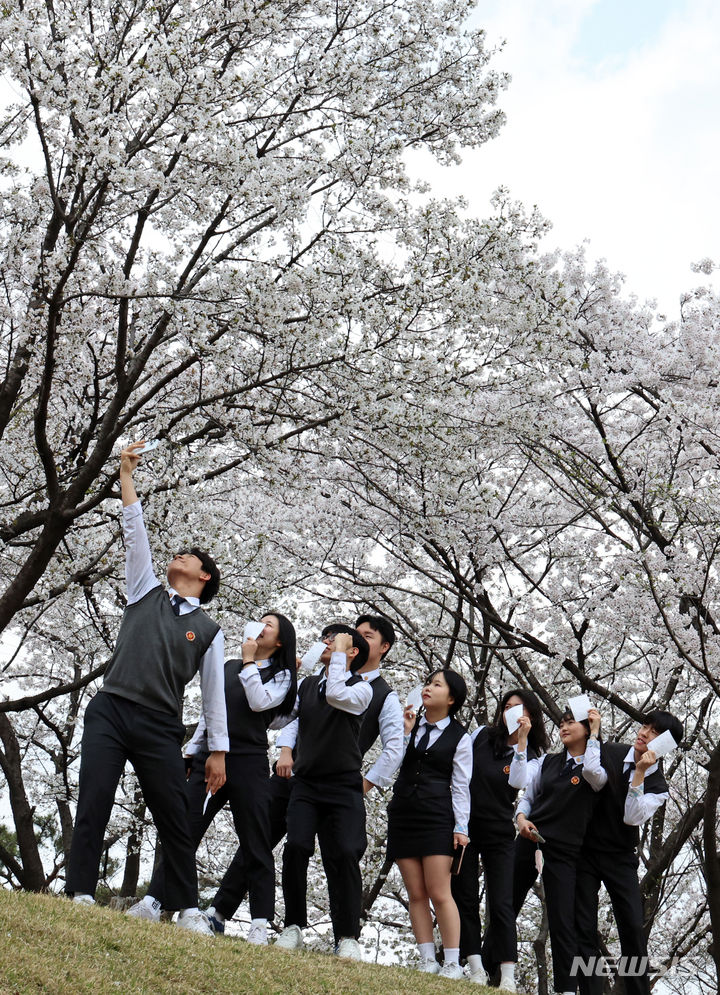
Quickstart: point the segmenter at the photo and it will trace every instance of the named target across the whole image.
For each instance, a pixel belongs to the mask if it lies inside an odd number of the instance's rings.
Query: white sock
[[[268,920],[265,918],[257,918],[251,920],[251,927],[260,927],[267,928]]]
[[[434,960],[436,955],[435,944],[431,941],[426,943],[418,943],[417,945],[421,958]]]
[[[226,920],[224,915],[216,910],[215,906],[212,906],[208,909],[206,914],[210,917],[211,916],[221,923],[224,924]]]
[[[501,970],[500,988],[504,988],[503,982],[508,981],[514,981],[515,967],[515,963],[509,962],[500,964]]]
[[[444,964],[459,964],[459,948],[444,948]]]
[[[140,904],[147,907],[153,911],[158,911],[161,907],[161,902],[149,894],[148,894],[142,899]]]
[[[481,955],[477,954],[471,954],[467,956],[467,961],[471,974],[474,974],[483,969],[483,967]]]

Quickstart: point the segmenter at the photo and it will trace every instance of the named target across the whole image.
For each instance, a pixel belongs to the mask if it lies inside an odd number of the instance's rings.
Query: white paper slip
[[[158,447],[160,443],[160,439],[152,439],[147,442],[140,448],[135,450],[135,455],[141,455],[146,454],[154,450]]]
[[[325,642],[320,641],[315,641],[309,648],[301,659],[302,666],[307,669],[313,669],[319,661],[322,654],[327,647]]]
[[[568,699],[568,704],[575,720],[579,722],[588,719],[588,712],[593,707],[588,696],[585,693]]]
[[[250,639],[256,639],[261,634],[265,627],[265,623],[261,622],[251,621],[245,624],[243,641]]]
[[[203,816],[205,813],[208,805],[211,798],[212,798],[213,794],[212,792],[208,791],[206,795],[203,807]]]
[[[677,748],[678,744],[668,729],[649,742],[646,749],[653,751],[658,759],[666,755]]]
[[[423,686],[417,686],[408,693],[405,704],[406,707],[412,707],[415,712],[422,706],[422,694]]]
[[[508,709],[504,713],[504,718],[509,735],[512,735],[519,727],[519,720],[523,715],[524,711],[524,707],[521,703]]]

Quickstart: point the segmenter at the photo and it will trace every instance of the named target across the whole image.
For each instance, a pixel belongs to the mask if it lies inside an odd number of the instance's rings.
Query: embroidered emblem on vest
[[[507,776],[510,772],[510,765],[506,765],[503,769],[503,771]]]
[[[576,785],[580,783],[580,778],[576,776],[571,777],[571,784]]]
[[[196,637],[194,632],[192,631],[187,631],[186,634],[186,639],[191,642],[195,640]]]

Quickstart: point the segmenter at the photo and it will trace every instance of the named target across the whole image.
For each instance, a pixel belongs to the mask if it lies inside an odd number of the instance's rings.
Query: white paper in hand
[[[203,807],[203,816],[205,813],[210,800],[213,796],[213,792],[207,791]]]
[[[587,694],[582,694],[568,699],[568,704],[575,720],[579,722],[588,719],[588,712],[593,707]]]
[[[135,455],[143,455],[148,453],[156,449],[160,445],[160,440],[156,439],[152,439],[144,444],[141,448],[135,450]]]
[[[313,669],[319,661],[322,654],[327,647],[325,643],[321,641],[315,641],[309,648],[301,659],[302,666],[307,669]]]
[[[653,751],[658,759],[666,755],[677,748],[678,744],[670,732],[667,730],[661,734],[647,744],[647,750]]]
[[[544,855],[539,846],[536,849],[534,857],[535,866],[539,876],[543,875],[544,863]]]
[[[422,686],[417,686],[408,693],[405,704],[405,707],[411,707],[416,713],[422,705]]]
[[[261,634],[265,627],[265,623],[259,622],[251,621],[245,624],[243,641],[250,639],[256,639]]]
[[[524,713],[524,706],[520,704],[511,707],[504,712],[504,719],[509,735],[511,735],[519,728],[519,720]]]

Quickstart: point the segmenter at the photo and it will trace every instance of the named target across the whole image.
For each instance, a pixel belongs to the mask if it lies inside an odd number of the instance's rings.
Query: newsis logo
[[[589,977],[596,976],[608,978],[617,977],[642,977],[646,975],[654,979],[660,978],[669,973],[681,973],[686,970],[681,966],[677,957],[673,958],[668,964],[653,965],[647,956],[622,956],[618,958],[597,956],[587,957],[575,956],[570,971],[571,977]]]

